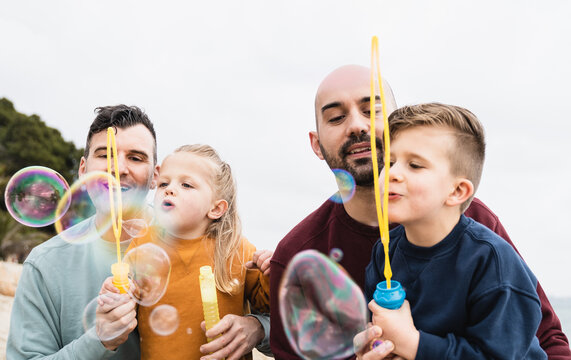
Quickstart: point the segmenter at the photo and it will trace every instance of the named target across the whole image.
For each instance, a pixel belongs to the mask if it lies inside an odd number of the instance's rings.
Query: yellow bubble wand
[[[384,273],[387,283],[387,289],[391,288],[392,271],[390,266],[389,253],[388,202],[388,194],[390,159],[390,144],[388,119],[380,69],[378,42],[378,38],[374,35],[372,39],[371,60],[370,93],[370,120],[371,146],[373,169],[375,200],[380,233],[385,255],[385,264]],[[376,70],[378,84],[380,92],[381,107],[383,119],[384,151],[384,166],[385,170],[384,183],[384,190],[382,208],[381,204],[379,184],[379,173],[376,146],[375,117],[376,113],[375,75]]]
[[[117,263],[111,265],[111,270],[113,277],[113,285],[122,293],[126,293],[129,286],[128,279],[129,265],[122,262],[121,257],[120,241],[122,226],[122,204],[120,178],[118,163],[117,148],[115,135],[113,127],[107,128],[107,165],[108,181],[109,195],[110,211],[113,233],[115,238],[117,249]],[[113,167],[115,170],[115,187],[112,183],[111,158],[113,159]],[[114,192],[117,197],[117,214],[115,214],[115,203]]]

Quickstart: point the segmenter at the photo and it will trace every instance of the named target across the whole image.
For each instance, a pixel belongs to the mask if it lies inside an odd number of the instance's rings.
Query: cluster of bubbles
[[[70,186],[60,174],[50,168],[39,166],[25,167],[12,176],[7,184],[4,196],[7,209],[15,220],[27,226],[41,227],[53,224],[60,237],[70,244],[83,244],[91,242],[99,238],[99,234],[112,228],[111,216],[103,223],[98,223],[98,232],[94,233],[88,222],[83,222],[94,215],[97,208],[109,208],[109,189],[117,186],[116,179],[106,172],[96,171],[90,172],[82,176]],[[129,296],[141,306],[153,306],[162,298],[168,285],[171,266],[169,257],[161,247],[151,243],[147,243],[133,249],[126,254],[123,261],[129,265]],[[102,320],[106,312],[129,299],[114,292],[97,295],[84,309],[82,320],[85,331],[103,341],[115,338],[126,330],[127,325],[109,324]],[[174,307],[166,305],[160,305],[153,310],[150,321],[152,329],[158,334],[165,336],[171,334],[178,326],[178,313]],[[136,209],[142,218],[130,218],[122,222],[122,231],[132,238],[144,237],[147,233],[153,216],[143,209]],[[133,210],[123,208],[122,212]],[[120,203],[115,199],[114,204]]]
[[[355,351],[353,337],[366,329],[367,308],[364,296],[358,285],[350,278],[342,267],[332,259],[341,260],[343,253],[338,249],[333,249],[329,257],[315,250],[306,250],[299,253],[293,258],[286,269],[279,291],[280,312],[285,332],[292,347],[303,359],[341,359],[351,356]]]
[[[125,255],[123,262],[129,265],[129,287],[128,292],[129,298],[115,293],[106,293],[99,295],[88,304],[84,311],[83,318],[83,325],[86,333],[96,336],[103,341],[113,339],[127,330],[128,324],[122,324],[118,322],[113,327],[102,321],[104,315],[109,309],[121,304],[131,298],[141,306],[150,307],[158,303],[165,293],[168,285],[171,268],[170,259],[164,249],[154,243],[146,243],[132,249]],[[159,305],[153,309],[149,321],[151,329],[158,335],[165,336],[172,334],[178,327],[179,318],[177,310],[169,305]]]

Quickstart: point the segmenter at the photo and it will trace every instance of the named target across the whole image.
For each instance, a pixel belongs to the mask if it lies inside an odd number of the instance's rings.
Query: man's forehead
[[[370,88],[369,69],[361,66],[349,65],[340,68],[334,71],[325,78],[320,85],[317,92],[315,105],[318,112],[323,105],[335,102],[341,102],[359,100],[370,95]]]
[[[139,124],[128,128],[116,128],[116,143],[118,148],[125,148],[122,150],[144,152],[150,152],[149,155],[151,155],[155,145],[154,139],[150,131],[143,125]],[[108,139],[107,130],[105,130],[94,134],[91,139],[91,150],[95,151],[100,150],[102,146],[106,148]]]

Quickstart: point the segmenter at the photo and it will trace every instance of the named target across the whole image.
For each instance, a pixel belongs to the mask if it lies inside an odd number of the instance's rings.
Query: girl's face
[[[155,215],[159,225],[167,230],[170,234],[179,238],[192,239],[204,235],[209,224],[215,219],[221,216],[217,211],[217,205],[220,200],[216,200],[214,191],[212,187],[215,165],[211,160],[192,153],[182,151],[171,154],[164,160],[160,168],[157,184],[157,189],[154,200]]]

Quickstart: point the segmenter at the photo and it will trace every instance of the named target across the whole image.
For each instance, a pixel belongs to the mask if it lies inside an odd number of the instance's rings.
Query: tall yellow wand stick
[[[111,268],[113,276],[113,283],[120,293],[126,293],[129,286],[128,279],[129,265],[126,263],[122,263],[121,256],[120,242],[122,226],[122,203],[121,190],[116,141],[114,130],[111,126],[107,131],[107,165],[109,196],[110,211],[113,233],[116,241],[117,257],[117,263],[113,264]],[[112,174],[111,159],[113,159],[113,167],[115,175],[115,184],[112,184],[113,175]],[[115,200],[114,193],[116,194],[117,200],[117,214],[115,214]]]
[[[389,169],[390,167],[390,140],[388,128],[388,117],[386,111],[386,105],[380,69],[379,53],[378,46],[378,38],[374,35],[372,39],[371,62],[370,91],[370,120],[371,146],[373,169],[375,200],[380,233],[385,255],[385,264],[384,273],[387,283],[387,289],[391,288],[392,271],[390,266],[389,255],[388,202]],[[381,204],[378,174],[379,174],[376,146],[375,120],[376,116],[375,74],[376,69],[377,81],[380,92],[381,107],[383,119],[384,149],[384,165],[385,170],[383,202],[381,209]]]

